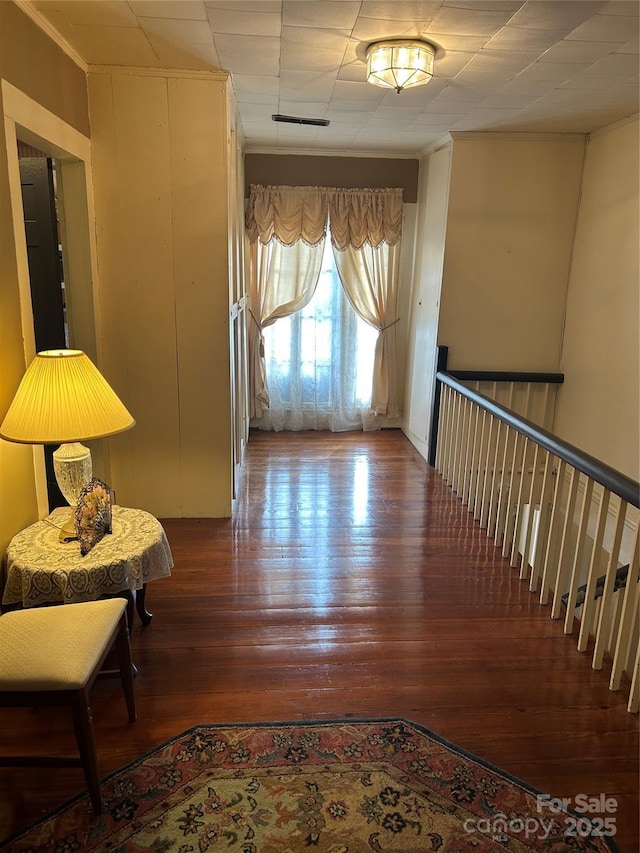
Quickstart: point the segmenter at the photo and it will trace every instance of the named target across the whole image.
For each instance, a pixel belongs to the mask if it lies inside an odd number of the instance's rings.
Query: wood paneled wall
[[[231,430],[229,365],[228,192],[229,96],[227,75],[174,75],[106,68],[89,76],[100,277],[104,371],[138,422],[134,430],[111,440],[112,483],[120,503],[144,508],[159,516],[217,517],[231,514]]]

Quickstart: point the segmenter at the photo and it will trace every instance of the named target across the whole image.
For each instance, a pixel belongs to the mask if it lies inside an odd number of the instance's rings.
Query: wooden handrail
[[[447,385],[523,435],[536,443],[559,459],[563,460],[576,469],[635,507],[640,509],[640,484],[620,472],[526,419],[518,415],[482,394],[468,388],[450,373],[438,371],[436,375],[436,381]]]
[[[562,384],[564,380],[564,374],[560,373],[542,372],[469,370],[448,370],[448,356],[449,346],[439,345],[436,348],[436,374],[443,371],[460,380],[472,381],[506,382],[521,383]],[[436,451],[438,438],[441,390],[440,384],[436,380],[435,384],[428,454],[428,463],[435,468]]]
[[[447,373],[451,376],[462,381],[509,382],[560,384],[564,383],[564,374],[560,373],[508,371],[466,370],[448,370]]]

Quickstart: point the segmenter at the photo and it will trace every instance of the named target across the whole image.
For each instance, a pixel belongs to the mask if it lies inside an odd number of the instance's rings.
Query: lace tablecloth
[[[71,603],[97,599],[102,595],[114,594],[126,590],[140,590],[148,581],[170,575],[173,562],[171,551],[163,528],[157,519],[145,511],[117,506],[113,506],[112,533],[106,535],[83,558],[78,540],[65,543],[59,542],[59,531],[55,517],[39,521],[15,535],[8,546],[4,567],[5,586],[2,601],[6,605],[21,603],[24,607],[55,602]]]

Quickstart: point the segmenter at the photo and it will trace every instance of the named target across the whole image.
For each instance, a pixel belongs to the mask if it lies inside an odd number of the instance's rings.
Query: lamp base
[[[53,454],[53,464],[57,482],[61,492],[72,508],[77,504],[81,490],[92,479],[92,463],[90,449],[78,442],[62,444]]]

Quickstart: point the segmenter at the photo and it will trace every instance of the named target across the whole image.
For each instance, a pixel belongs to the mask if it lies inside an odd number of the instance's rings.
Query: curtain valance
[[[403,208],[401,189],[340,189],[316,187],[300,187],[251,185],[246,220],[247,231],[250,241],[266,244],[274,237],[285,245],[291,245],[300,239],[311,245],[319,243],[325,237],[328,219],[330,221],[333,246],[342,251],[350,246],[360,248],[366,244],[376,247],[383,243],[394,245],[401,237]]]

